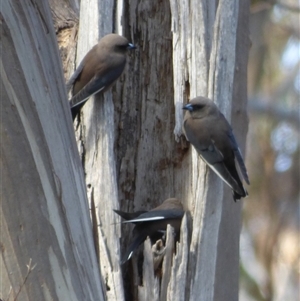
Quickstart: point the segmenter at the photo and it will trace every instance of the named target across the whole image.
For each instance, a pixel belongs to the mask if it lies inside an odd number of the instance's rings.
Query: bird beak
[[[127,49],[130,50],[136,49],[137,48],[134,44],[130,43],[128,43]]]
[[[192,110],[193,112],[193,106],[190,104],[185,105],[182,109],[185,110],[187,110],[191,112]]]

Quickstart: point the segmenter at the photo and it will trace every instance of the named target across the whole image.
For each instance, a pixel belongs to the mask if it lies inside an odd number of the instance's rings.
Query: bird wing
[[[168,224],[172,225],[176,232],[178,232],[180,228],[181,220],[184,214],[183,210],[159,210],[154,212],[150,211],[143,214],[141,216],[151,216],[147,219],[145,218],[142,220],[136,219],[129,221],[124,222],[130,222],[137,223],[133,230],[133,236],[132,241],[130,245],[122,258],[121,264],[125,263],[125,262],[130,259],[133,253],[138,247],[148,236],[152,239],[155,238],[152,236],[166,230]],[[154,217],[154,213],[155,215],[159,214],[160,217],[164,217],[159,220],[157,219],[151,219],[151,217]],[[150,222],[152,221],[158,221],[156,222]]]
[[[106,88],[106,77],[99,77],[99,75],[96,75],[75,95],[71,98],[70,103],[70,107],[73,108],[81,104],[87,100],[88,98],[97,93],[100,92]]]
[[[73,74],[69,80],[66,85],[67,91],[68,93],[71,90],[74,85],[76,81],[80,75],[83,69],[84,65],[84,60],[83,60],[76,69]]]
[[[174,210],[163,210],[149,211],[144,213],[133,219],[129,220],[123,221],[123,223],[138,223],[154,221],[170,219],[178,219],[183,217],[184,213],[184,211],[182,210],[172,209]]]
[[[122,73],[125,63],[119,66],[113,66],[113,68],[107,68],[99,70],[96,73],[86,85],[75,95],[74,95],[70,101],[70,105],[72,109],[73,108],[81,104],[87,100],[90,97],[95,94],[107,89]]]
[[[129,220],[137,218],[137,217],[146,212],[148,211],[139,211],[133,212],[131,213],[118,210],[113,209],[113,211],[126,220]]]
[[[237,161],[242,175],[247,184],[249,185],[250,183],[248,176],[247,170],[241,153],[240,148],[239,148],[234,135],[232,131],[229,131],[228,136],[230,140],[231,144],[236,160]]]
[[[121,264],[123,264],[131,258],[134,252],[139,246],[139,245],[143,243],[143,241],[148,237],[146,236],[150,235],[149,231],[146,230],[148,229],[139,229],[138,227],[135,227],[134,231],[133,229],[133,236],[132,241],[125,253],[122,257]]]
[[[224,157],[220,150],[217,148],[213,140],[211,140],[211,144],[205,149],[197,149],[198,152],[201,157],[218,176],[232,188],[235,190],[239,191],[239,186],[235,179],[232,176],[224,163]]]

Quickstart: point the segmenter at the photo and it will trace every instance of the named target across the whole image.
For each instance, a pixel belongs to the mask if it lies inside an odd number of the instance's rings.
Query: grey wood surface
[[[1,274],[0,299],[7,300],[104,300],[99,269],[95,253],[83,174],[76,146],[66,93],[55,33],[47,1],[20,1],[10,0],[1,3],[1,161],[1,204],[0,208],[1,232],[1,255],[0,266]]]

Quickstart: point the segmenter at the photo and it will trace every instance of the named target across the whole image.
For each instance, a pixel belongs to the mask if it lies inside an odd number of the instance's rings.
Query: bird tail
[[[241,200],[240,199],[248,196],[248,194],[247,190],[243,187],[244,191],[244,194],[237,193],[236,191],[232,190],[233,196],[234,201],[236,202],[237,200]]]

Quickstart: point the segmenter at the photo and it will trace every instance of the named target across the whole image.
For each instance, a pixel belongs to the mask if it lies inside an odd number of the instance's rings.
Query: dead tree
[[[104,35],[111,32],[122,34],[138,46],[138,50],[130,55],[125,71],[114,87],[103,95],[97,95],[83,106],[80,122],[74,125],[77,143],[84,170],[86,188],[93,219],[93,233],[103,281],[102,292],[109,300],[238,300],[239,238],[241,204],[233,202],[229,189],[208,169],[182,135],[183,104],[193,97],[200,95],[212,97],[228,119],[232,121],[239,144],[244,149],[247,126],[246,103],[246,75],[249,43],[248,36],[248,25],[249,3],[229,0],[211,1],[127,1],[95,0],[90,2],[81,1],[76,61],[77,65],[88,50]],[[120,226],[119,219],[111,210],[119,208],[124,211],[145,210],[155,207],[168,197],[180,198],[189,214],[184,218],[180,242],[175,257],[171,254],[166,256],[161,281],[154,278],[152,265],[148,263],[149,246],[146,241],[143,278],[141,283],[136,261],[120,267],[120,254],[126,247],[131,231]],[[61,93],[44,102],[44,114],[50,115],[48,107],[55,99],[61,103],[55,106],[53,120],[46,119],[51,132],[62,120],[57,121],[60,115],[65,125],[64,130],[70,132],[71,121],[61,81],[55,82],[53,78],[46,81],[51,93]],[[72,150],[72,164],[59,167],[80,176],[68,178],[76,187],[69,186],[67,194],[72,194],[75,204],[86,206],[80,161],[76,159],[72,134],[64,144],[65,152]],[[63,203],[65,215],[60,217],[62,221],[74,211]],[[59,62],[54,60],[57,64],[55,79],[62,79]],[[90,263],[94,258],[94,250],[84,248],[91,253],[86,255]],[[96,277],[89,285],[102,283]],[[41,66],[55,54],[41,61]],[[46,170],[57,176],[55,169]],[[84,206],[83,215],[86,219],[87,210]],[[91,232],[83,238],[90,239]],[[83,291],[88,283],[82,283]],[[29,85],[23,77],[24,86]],[[40,30],[45,30],[43,22]],[[70,248],[74,247],[70,238]],[[172,261],[172,266],[165,264]]]
[[[172,274],[174,285],[169,287],[168,298],[174,300],[212,300],[226,295],[228,300],[238,299],[238,276],[240,213],[240,204],[233,203],[227,188],[223,191],[223,184],[203,163],[192,148],[188,147],[182,135],[182,104],[196,95],[207,95],[215,100],[230,121],[232,115],[233,125],[238,125],[236,133],[243,148],[247,129],[246,102],[246,69],[249,44],[248,35],[248,3],[241,4],[237,1],[219,1],[218,5],[213,1],[202,2],[162,1],[131,1],[127,3],[94,0],[93,4],[81,2],[78,48],[78,62],[88,50],[102,36],[113,31],[126,36],[138,46],[138,51],[130,57],[123,76],[112,90],[87,103],[84,107],[81,121],[76,131],[86,175],[90,202],[95,202],[100,250],[99,254],[102,274],[110,290],[107,294],[111,300],[122,300],[124,292],[118,289],[122,282],[119,263],[115,255],[119,247],[120,226],[116,224],[119,220],[111,210],[118,207],[126,211],[152,208],[168,197],[178,197],[183,201],[186,209],[190,211],[193,219],[191,235],[187,239],[189,250],[188,258]],[[129,276],[132,287],[140,283],[134,266],[132,271],[124,267],[127,288]],[[130,232],[122,228],[122,245],[126,245]],[[179,270],[185,271],[185,276],[177,280]],[[155,296],[149,291],[145,296]],[[148,285],[148,289],[159,290]]]
[[[1,222],[1,273],[0,298],[5,301],[18,300],[106,300],[101,280],[93,241],[91,224],[83,175],[74,136],[57,44],[48,2],[8,0],[0,5],[1,21],[1,190],[0,218]]]

